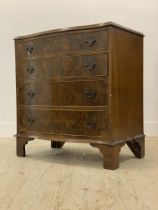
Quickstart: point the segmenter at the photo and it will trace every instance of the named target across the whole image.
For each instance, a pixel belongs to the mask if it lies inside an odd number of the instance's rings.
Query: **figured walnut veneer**
[[[110,22],[109,23],[87,26],[74,27],[65,29],[61,29],[15,38],[16,62],[17,111],[17,156],[25,156],[25,146],[29,140],[36,138],[51,140],[51,148],[61,148],[65,142],[84,142],[89,143],[99,149],[103,156],[103,162],[104,168],[115,169],[119,166],[119,153],[122,146],[126,143],[137,158],[142,158],[144,154],[143,112],[143,34]]]

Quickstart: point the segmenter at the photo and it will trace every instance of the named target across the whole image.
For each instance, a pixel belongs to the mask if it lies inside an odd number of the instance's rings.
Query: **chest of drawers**
[[[113,23],[109,22],[108,23],[86,26],[75,27],[50,31],[16,38],[15,40],[16,62],[16,78],[17,100],[17,156],[25,156],[25,146],[28,141],[37,138],[51,140],[51,148],[61,148],[65,142],[79,142],[88,143],[95,147],[99,148],[103,156],[103,162],[104,168],[111,169],[116,169],[119,165],[119,153],[122,146],[126,143],[137,158],[142,158],[144,154],[143,112],[143,36],[142,34]]]

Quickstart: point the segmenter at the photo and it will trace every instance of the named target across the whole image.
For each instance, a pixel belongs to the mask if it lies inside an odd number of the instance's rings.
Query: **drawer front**
[[[16,45],[16,54],[17,58],[21,58],[24,59],[29,58],[34,56],[45,55],[60,53],[62,53],[66,51],[75,51],[86,50],[107,49],[108,47],[108,42],[107,31],[97,31],[95,32],[84,32],[73,34],[58,36],[51,36],[39,38],[36,39],[31,41],[21,42],[17,42]]]
[[[30,58],[34,56],[37,56],[47,54],[60,53],[64,51],[68,51],[70,49],[69,42],[67,38],[67,36],[50,36],[48,37],[44,37],[35,39],[35,40],[23,42],[17,42],[16,45],[16,54],[17,58],[25,59]]]
[[[103,106],[108,105],[108,80],[88,81],[63,82],[48,82],[46,81],[44,82],[40,80],[39,81],[19,84],[18,89],[18,104],[21,105],[46,105],[67,106]]]
[[[94,32],[89,32],[77,34],[73,34],[69,37],[71,48],[72,51],[85,50],[90,50],[103,49],[107,50],[108,48],[108,32],[106,31],[98,31]]]
[[[81,135],[94,136],[100,136],[104,135],[107,131],[108,127],[108,112],[106,111],[67,111],[51,110],[23,109],[19,109],[18,112],[18,128],[19,132],[27,133],[28,131],[33,132],[33,131],[50,133],[63,134]]]
[[[105,53],[103,54],[97,54],[82,56],[74,56],[54,57],[50,57],[32,60],[28,61],[18,62],[17,65],[18,78],[16,79],[31,79],[40,78],[47,79],[57,77],[61,77],[82,76],[97,76],[101,75],[103,76],[107,76],[107,70],[108,66],[107,61],[107,54]]]

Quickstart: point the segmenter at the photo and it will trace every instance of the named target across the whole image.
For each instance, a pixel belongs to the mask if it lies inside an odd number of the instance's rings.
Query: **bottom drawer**
[[[107,133],[108,125],[108,112],[106,111],[78,111],[48,110],[26,109],[19,109],[18,112],[18,132],[23,133],[32,132],[34,131],[39,132],[43,132],[51,134],[66,134],[75,135],[96,136],[103,136]]]

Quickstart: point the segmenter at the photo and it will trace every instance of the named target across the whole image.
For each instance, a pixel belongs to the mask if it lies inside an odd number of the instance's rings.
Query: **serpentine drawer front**
[[[46,55],[57,54],[61,54],[65,53],[69,51],[91,50],[102,49],[107,49],[108,45],[107,36],[107,32],[106,30],[104,31],[99,31],[85,32],[83,31],[78,33],[70,34],[60,34],[59,36],[54,34],[55,35],[47,35],[47,37],[39,37],[35,39],[30,39],[29,41],[19,42],[17,45],[17,50],[19,59],[20,58],[27,59],[31,57]]]
[[[52,134],[58,134],[62,135],[66,134],[73,135],[96,136],[100,136],[104,135],[107,131],[108,127],[108,113],[105,111],[66,111],[52,110],[24,109],[20,109],[19,112],[19,123],[20,121],[19,128],[20,132],[28,133],[26,132],[28,131],[32,133],[35,132],[33,131],[38,132]],[[43,118],[47,120],[44,121]]]
[[[37,81],[26,82],[19,84],[18,93],[18,104],[21,105],[44,105],[67,106],[103,106],[108,105],[108,81],[104,80],[98,81],[100,80],[94,81],[84,81],[58,82],[35,80]]]
[[[104,168],[111,169],[116,169],[119,165],[119,153],[122,146],[126,143],[137,158],[142,158],[144,154],[143,112],[143,111],[143,34],[110,22],[101,24],[60,29],[15,38],[16,65],[17,112],[17,156],[25,156],[25,146],[28,141],[37,138],[51,140],[51,148],[61,148],[65,142],[81,142],[88,143],[95,147],[99,148],[103,156],[103,162]]]
[[[39,78],[46,79],[52,79],[58,77],[73,77],[78,76],[82,77],[91,76],[107,76],[108,72],[107,73],[108,62],[107,57],[107,53],[103,52],[92,52],[86,55],[82,54],[76,54],[72,56],[68,55],[56,56],[48,56],[40,58],[25,60],[20,60],[17,64],[18,79],[20,80],[29,79],[35,79]]]

